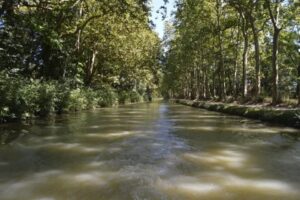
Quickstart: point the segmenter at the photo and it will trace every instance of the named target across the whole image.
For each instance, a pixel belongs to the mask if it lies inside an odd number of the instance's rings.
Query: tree
[[[273,36],[272,63],[272,68],[273,72],[272,77],[272,82],[273,86],[272,91],[272,103],[273,105],[277,104],[280,100],[279,87],[279,73],[278,54],[278,48],[280,32],[281,32],[282,28],[280,25],[280,8],[281,4],[280,0],[275,0],[274,4],[274,8],[272,8],[270,0],[266,0],[266,6],[268,10],[269,14],[273,27]]]
[[[212,0],[204,1],[180,0],[178,4],[178,8],[173,25],[174,30],[168,41],[168,50],[165,55],[166,65],[164,81],[164,86],[173,96],[183,98],[195,98],[204,99],[208,97],[221,100],[230,99],[240,100],[241,96],[254,98],[242,98],[249,101],[261,101],[262,95],[273,96],[273,104],[279,103],[280,91],[286,98],[295,97],[297,80],[298,52],[297,47],[299,43],[296,38],[299,22],[296,18],[298,5],[293,1],[278,2],[247,0]],[[280,15],[276,14],[280,7]]]

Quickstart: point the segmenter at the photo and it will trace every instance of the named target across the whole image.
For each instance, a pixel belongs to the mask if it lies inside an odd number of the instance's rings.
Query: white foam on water
[[[202,193],[207,193],[219,191],[221,188],[221,187],[215,184],[196,183],[195,183],[181,183],[176,185],[176,189],[178,189],[190,192],[204,194]]]

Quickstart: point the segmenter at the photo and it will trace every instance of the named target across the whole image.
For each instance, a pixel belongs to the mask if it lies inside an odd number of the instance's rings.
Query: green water
[[[275,199],[281,200],[300,199],[300,143],[298,130],[265,125],[259,122],[183,106],[163,103],[128,105],[118,108],[100,109],[96,111],[61,117],[46,122],[41,120],[33,125],[1,125],[0,130],[3,145],[0,146],[0,200],[7,200],[78,200],[116,200],[147,199],[151,200],[170,199],[180,200],[199,199],[240,199],[244,200]]]

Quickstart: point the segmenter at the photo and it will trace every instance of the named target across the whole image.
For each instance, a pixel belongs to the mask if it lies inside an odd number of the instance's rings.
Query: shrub
[[[6,76],[1,78],[0,91],[0,102],[1,113],[2,117],[9,118],[19,118],[32,116],[38,109],[37,101],[38,99],[38,90],[39,86],[38,82],[21,79],[17,77],[10,77]]]
[[[114,90],[111,87],[107,86],[105,87],[103,87],[97,90],[97,94],[98,100],[97,104],[101,107],[106,107],[116,105],[118,102],[118,97]]]
[[[56,88],[57,88],[55,83],[50,82],[48,83],[43,83],[39,86],[38,91],[38,98],[37,102],[38,110],[38,114],[41,116],[46,116],[55,111],[55,102],[57,90]]]
[[[140,102],[142,97],[141,97],[139,93],[134,91],[130,91],[132,92],[129,92],[129,96],[130,100],[131,103]]]
[[[79,111],[87,108],[88,101],[87,99],[80,88],[77,89],[73,90],[70,91],[70,93],[68,106],[68,110],[73,111]]]
[[[71,111],[77,111],[94,108],[98,106],[104,107],[108,106],[112,106],[118,103],[123,104],[127,102],[138,102],[142,99],[139,93],[132,91],[121,91],[117,94],[111,86],[102,86],[97,89],[87,88],[81,87],[83,88],[71,89],[73,85],[68,82],[63,83],[59,83],[55,81],[51,81],[31,80],[18,77],[11,77],[0,72],[0,122],[6,121],[10,119],[15,119],[30,118],[36,116],[47,116],[52,113],[61,113]]]
[[[129,93],[125,91],[121,91],[119,92],[118,93],[118,102],[119,104],[123,104],[127,103],[130,98],[129,94],[127,94]]]
[[[85,98],[86,102],[85,102],[86,104],[84,108],[82,109],[93,109],[97,106],[98,102],[98,96],[97,92],[91,89],[92,88],[88,88],[86,89],[82,89],[81,95]]]
[[[56,85],[53,83],[42,83],[36,80],[34,81],[24,80],[20,79],[16,81],[17,80],[13,78],[9,80],[9,86],[5,95],[0,95],[6,97],[6,106],[7,106],[11,116],[14,118],[26,118],[34,116],[32,115],[46,116],[55,110],[55,105]]]
[[[144,96],[141,96],[138,92],[134,91],[120,91],[118,94],[118,100],[119,104],[124,104],[129,102],[134,103],[142,101],[143,97]]]
[[[14,95],[13,93],[13,97],[10,102],[11,102],[10,107],[12,113],[16,114],[17,118],[24,117],[31,117],[35,114],[38,114],[40,110],[40,105],[42,104],[42,100],[39,100],[40,97],[41,99],[41,95],[39,94],[40,90],[40,83],[37,81],[28,82],[24,80],[23,80],[21,85],[14,86],[17,87],[13,89]]]
[[[68,84],[64,83],[65,84],[59,84],[57,85],[57,89],[55,99],[55,111],[59,114],[64,113],[62,112],[67,112],[69,111],[70,97],[70,86]]]

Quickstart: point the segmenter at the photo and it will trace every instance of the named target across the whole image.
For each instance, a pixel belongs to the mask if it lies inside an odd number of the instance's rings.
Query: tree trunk
[[[207,71],[204,61],[204,53],[202,50],[201,55],[201,67],[202,71],[201,69],[202,73],[202,91],[201,98],[206,99],[208,96],[207,84],[208,80],[207,75]]]
[[[272,92],[272,104],[275,105],[280,102],[279,89],[279,74],[278,57],[278,44],[280,32],[280,29],[279,29],[275,27],[274,29],[273,44],[272,61],[272,81],[273,85]]]
[[[193,100],[196,98],[196,93],[194,85],[195,87],[195,71],[194,67],[191,71],[190,84],[190,99]]]
[[[266,3],[269,14],[273,27],[274,32],[273,35],[273,40],[272,59],[272,85],[273,83],[272,92],[272,104],[275,105],[280,102],[279,85],[279,75],[278,56],[278,45],[281,28],[279,28],[279,18],[280,4],[280,0],[277,0],[274,2],[275,10],[274,14],[271,7],[271,2],[268,0],[266,0]]]
[[[298,82],[297,88],[298,92],[297,90],[298,100],[298,105],[300,105],[300,62],[298,65],[298,70],[297,68],[298,72],[298,77],[297,84]]]
[[[205,66],[204,69],[203,73],[204,79],[204,97],[205,99],[209,99],[210,98],[209,89],[208,78],[207,69]]]
[[[80,52],[81,42],[81,36],[82,30],[79,30],[77,34],[76,46],[75,44],[78,53]],[[80,3],[79,15],[79,19],[82,17],[83,13],[83,5],[84,4]]]
[[[196,86],[197,84],[196,88],[197,86],[197,91],[196,98],[199,99],[201,98],[200,83],[200,79],[201,81],[200,76],[200,69],[197,65],[196,75],[196,79],[197,81]]]
[[[248,60],[248,35],[246,34],[244,34],[244,42],[243,59],[243,97],[246,97],[248,92],[247,87],[247,76]]]
[[[221,11],[222,7],[222,3],[220,0],[216,0],[217,18],[218,39],[218,48],[219,54],[218,52],[219,58],[218,57],[219,64],[218,62],[219,74],[219,96],[220,100],[224,100],[226,95],[226,91],[225,90],[226,86],[225,79],[224,62],[223,49],[222,30],[221,29],[221,15],[222,15]]]
[[[97,51],[93,51],[90,63],[88,66],[86,73],[85,85],[86,84],[88,86],[92,83],[94,72],[94,70],[96,62],[96,57],[98,52]]]
[[[212,82],[213,80],[212,85],[212,89],[211,94],[212,92],[212,98],[215,98],[216,96],[216,72],[213,72]]]
[[[233,82],[232,75],[231,71],[227,71],[226,74],[226,75],[228,82],[227,86],[228,90],[227,95],[233,96],[233,90],[234,92],[233,85],[234,85]]]
[[[234,98],[237,98],[238,94],[238,64],[239,54],[240,38],[240,29],[238,28],[236,43],[235,48],[235,54],[234,69],[233,86],[233,94]]]
[[[244,40],[243,51],[243,69],[242,86],[243,84],[242,93],[244,98],[246,97],[248,92],[247,87],[247,77],[248,59],[248,51],[249,47],[248,30],[248,23],[245,17],[241,11],[240,10],[240,15],[242,19],[242,32]]]
[[[237,65],[238,63],[239,62],[235,61],[234,68],[234,80],[233,91],[233,95],[235,99],[238,95],[238,80],[237,76],[238,74],[238,70],[236,69],[238,69]]]
[[[255,51],[255,72],[256,70],[255,79],[255,83],[254,87],[255,91],[255,97],[256,97],[261,94],[261,69],[260,56],[260,52],[259,35],[257,29],[255,26],[255,20],[252,15],[249,16],[251,28],[252,30],[254,43]]]

